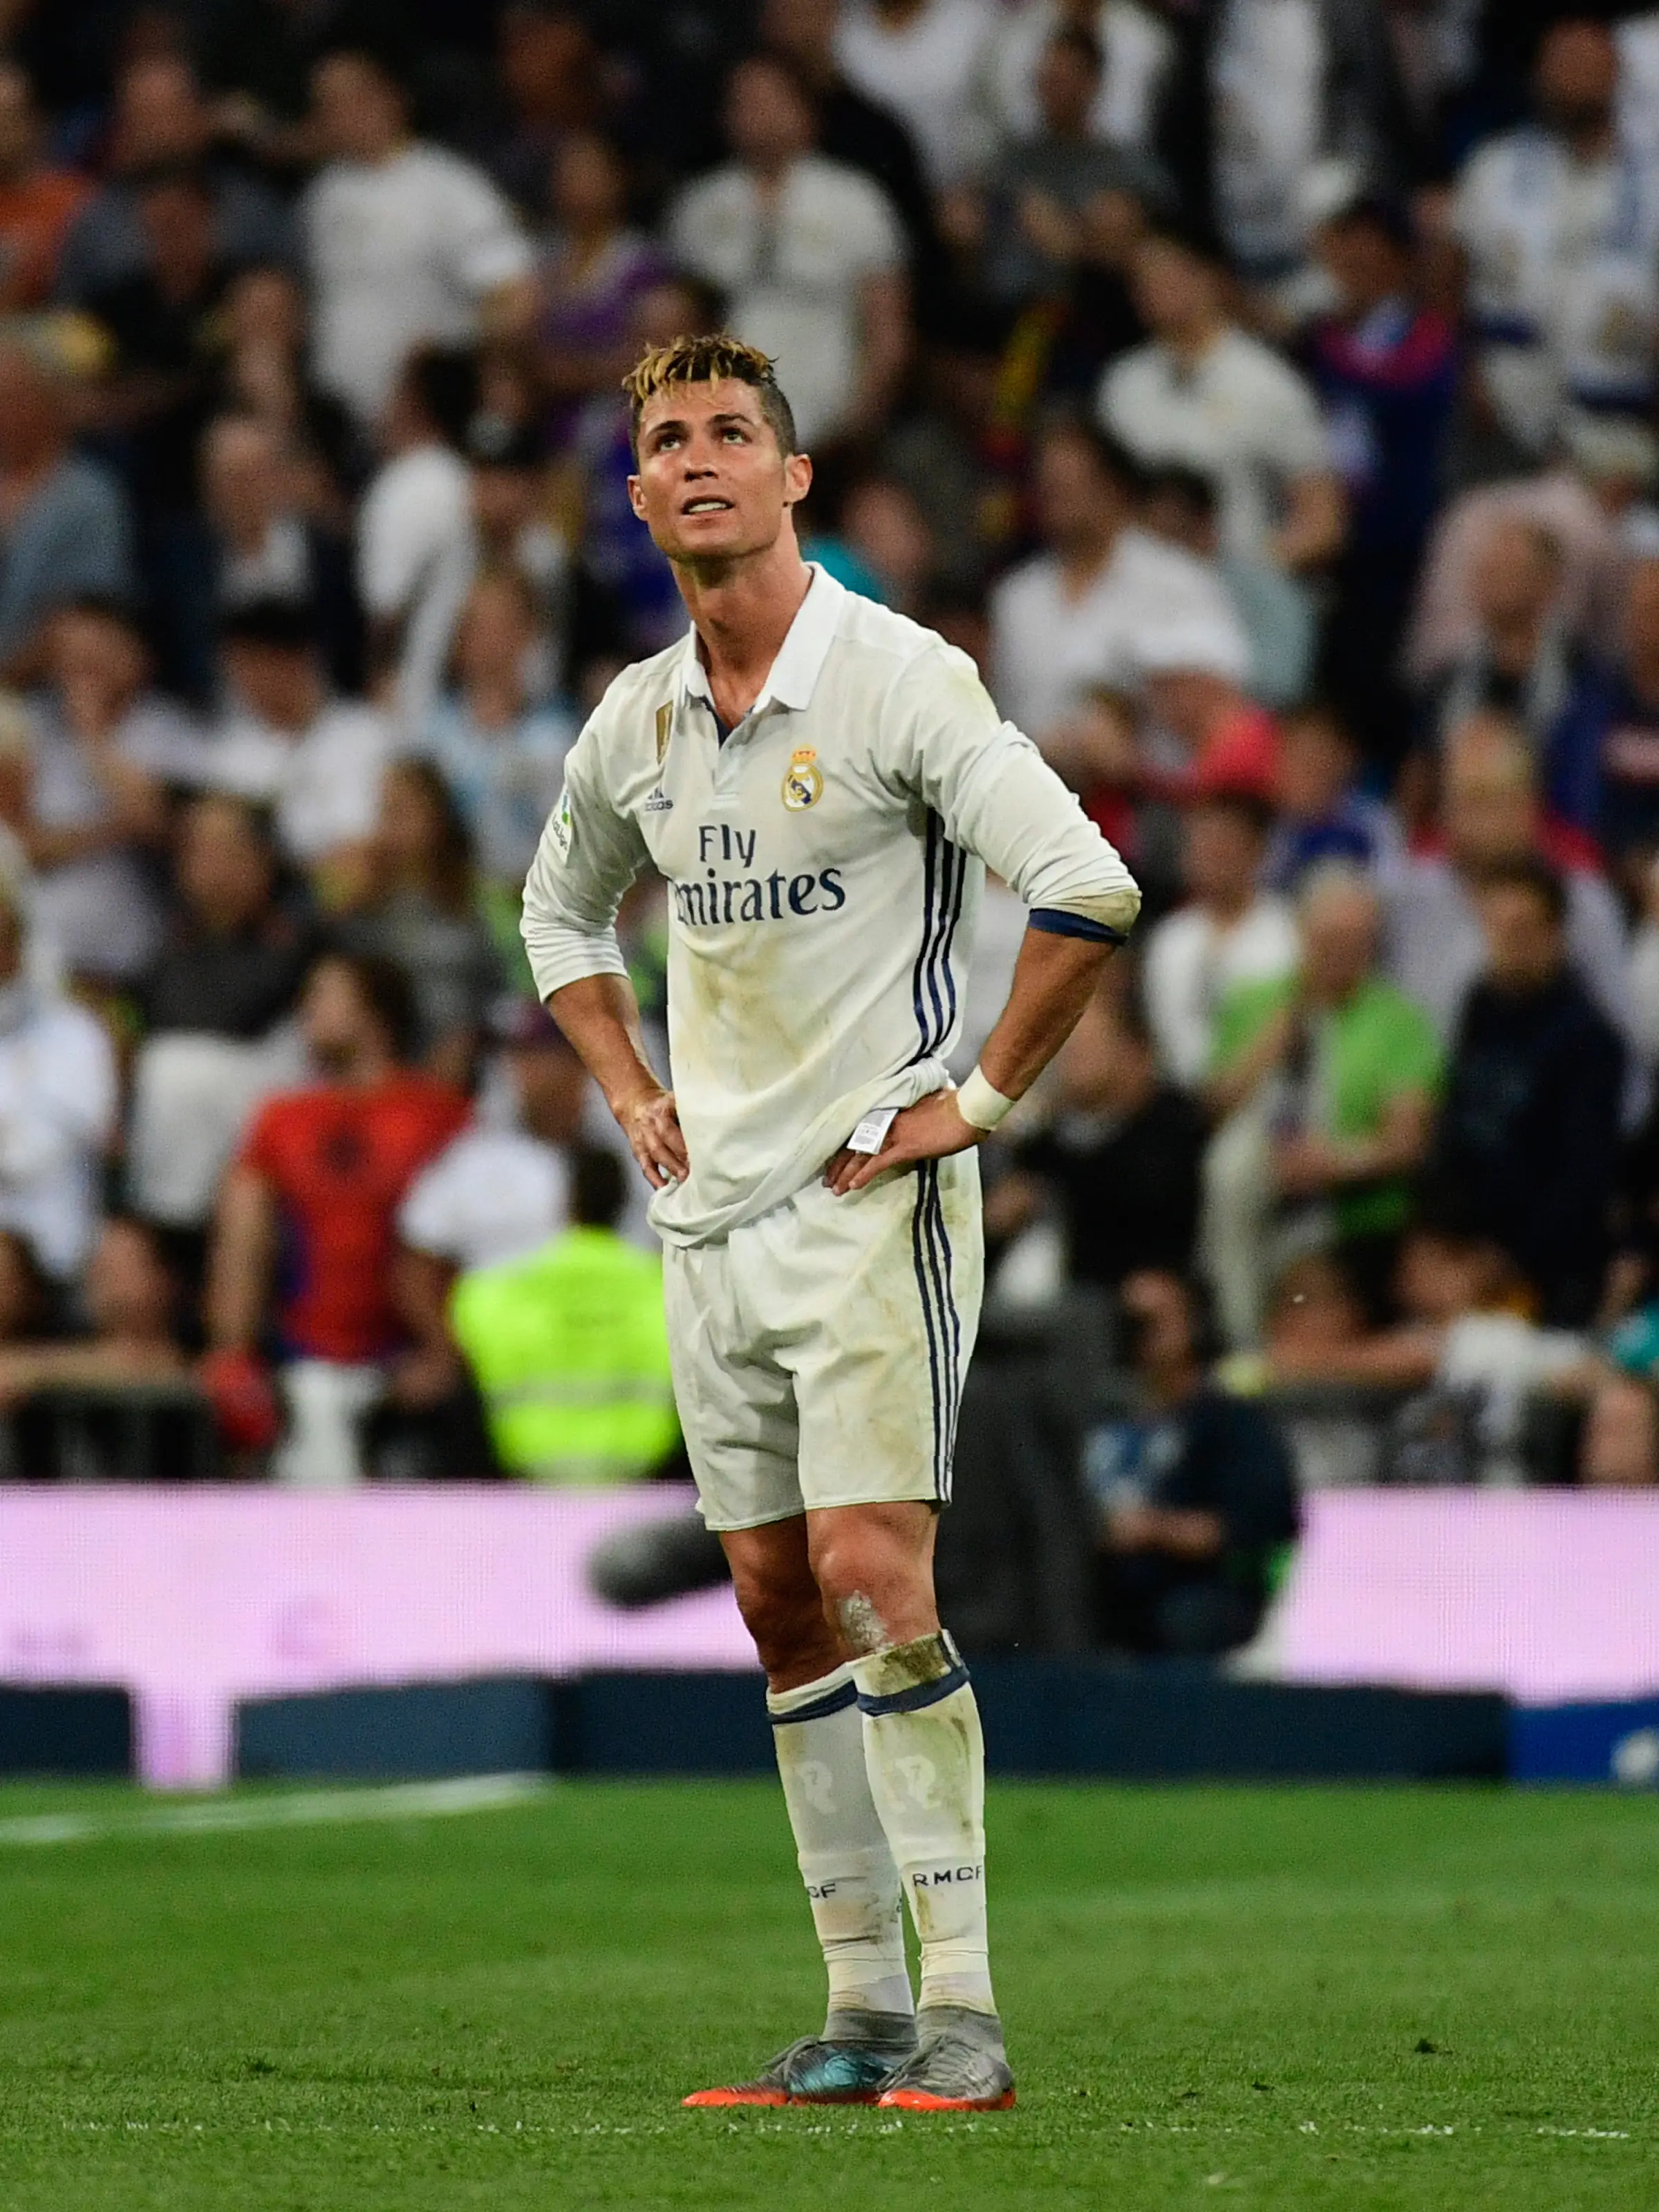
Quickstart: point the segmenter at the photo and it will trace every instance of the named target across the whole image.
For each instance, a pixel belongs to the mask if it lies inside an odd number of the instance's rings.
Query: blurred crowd
[[[1228,1427],[1254,1395],[1336,1383],[1410,1399],[1381,1472],[1396,1480],[1524,1480],[1536,1401],[1569,1411],[1555,1474],[1593,1483],[1659,1476],[1659,11],[1474,0],[635,0],[12,2],[0,16],[0,1382],[14,1473],[64,1472],[64,1450],[21,1414],[52,1392],[202,1401],[221,1465],[301,1483],[499,1470],[573,1481],[673,1465],[674,1437],[643,1193],[579,1066],[536,1004],[517,936],[518,893],[572,740],[613,672],[683,629],[672,577],[630,514],[622,372],[646,343],[725,325],[775,356],[817,471],[799,524],[811,559],[961,645],[1143,880],[1146,918],[1057,1066],[987,1152],[994,1301],[1030,1313],[1085,1291],[1194,1391],[1212,1463],[1253,1466],[1258,1551],[1295,1526],[1282,1464]],[[1094,1452],[1111,1545],[1176,1556],[1210,1505],[1123,1486],[1124,1454],[1170,1457],[1145,1419]],[[963,1069],[1000,1006],[1024,916],[994,884],[981,927]],[[647,883],[623,916],[641,1005],[659,1037],[664,913]],[[1303,1480],[1359,1480],[1330,1436],[1299,1455]]]

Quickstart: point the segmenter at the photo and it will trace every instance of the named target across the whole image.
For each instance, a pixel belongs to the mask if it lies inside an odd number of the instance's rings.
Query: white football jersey
[[[919,625],[853,593],[818,568],[754,708],[722,741],[694,635],[614,680],[568,759],[564,787],[526,885],[523,933],[541,996],[592,974],[626,973],[613,927],[621,898],[641,868],[653,862],[670,886],[669,1028],[672,1080],[691,1166],[686,1181],[658,1195],[651,1217],[665,1238],[685,1245],[714,1241],[787,1199],[817,1174],[872,1107],[910,1104],[949,1081],[945,1063],[960,1025],[966,957],[988,864],[1013,886],[1047,928],[1120,939],[1139,912],[1139,894],[1126,866],[1027,738],[1000,718],[968,657]]]
[[[1486,142],[1468,161],[1457,185],[1453,224],[1469,259],[1468,307],[1491,395],[1511,433],[1526,447],[1541,451],[1557,426],[1563,403],[1643,413],[1653,402],[1655,346],[1659,330],[1659,164],[1626,146],[1599,163],[1580,164],[1548,133],[1525,127]]]

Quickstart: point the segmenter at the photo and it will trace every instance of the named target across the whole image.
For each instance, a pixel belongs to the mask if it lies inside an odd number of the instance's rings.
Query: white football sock
[[[828,2035],[840,2015],[854,2010],[910,2015],[915,2007],[904,1954],[903,1921],[898,1873],[871,1793],[853,1668],[846,1664],[819,1680],[767,1696],[783,1790],[829,1978]]]
[[[922,1950],[920,2008],[948,2004],[995,2014],[989,1971],[985,1887],[984,1754],[980,1719],[966,1669],[949,1635],[939,1632],[853,1661],[872,1794],[908,1897]]]

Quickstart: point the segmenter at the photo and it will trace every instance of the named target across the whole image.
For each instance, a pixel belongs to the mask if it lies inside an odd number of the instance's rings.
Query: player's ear
[[[635,517],[642,521],[646,520],[646,509],[641,479],[637,474],[630,474],[627,480],[627,489],[631,507]]]
[[[802,453],[787,456],[784,463],[785,480],[785,503],[789,506],[798,504],[807,495],[812,482],[813,470],[811,458]]]

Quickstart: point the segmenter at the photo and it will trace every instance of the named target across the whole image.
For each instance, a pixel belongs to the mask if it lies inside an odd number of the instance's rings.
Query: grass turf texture
[[[559,1785],[531,1803],[461,1818],[0,1848],[0,2206],[23,2212],[424,2212],[424,2208],[857,2207],[857,2212],[1207,2206],[1561,2212],[1659,2206],[1659,2106],[1653,2035],[1659,1967],[1659,1809],[1650,1801],[1458,1790],[1217,1790],[1000,1786],[993,1807],[994,1959],[1022,2097],[1014,2114],[897,2121],[875,2112],[681,2112],[683,2090],[742,2074],[819,2018],[821,1978],[776,1794],[762,1785]],[[130,1792],[2,1790],[0,1819],[70,1808],[131,1814]]]

